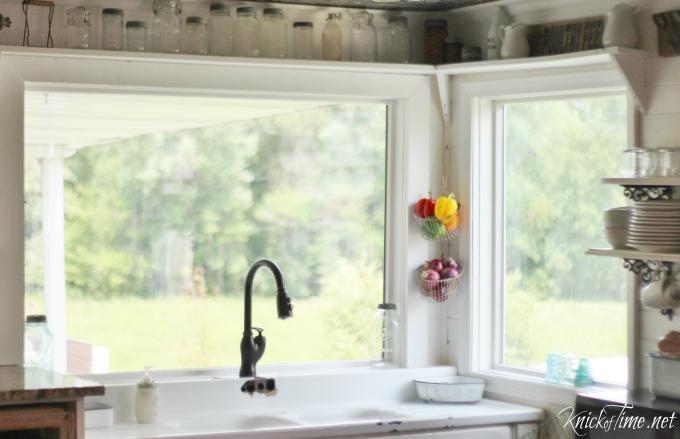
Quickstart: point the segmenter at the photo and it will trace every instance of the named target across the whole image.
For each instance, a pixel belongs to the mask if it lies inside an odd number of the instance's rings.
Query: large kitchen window
[[[492,361],[497,369],[542,377],[546,369],[546,360],[550,354],[558,354],[563,358],[588,359],[595,379],[600,382],[625,383],[627,379],[627,275],[619,260],[586,256],[585,249],[595,246],[605,246],[602,215],[607,208],[627,205],[620,188],[601,184],[600,177],[617,174],[620,153],[627,144],[627,100],[624,94],[606,94],[491,101],[495,130],[494,166],[494,233],[496,312],[495,350]]]
[[[25,110],[26,314],[46,313],[55,338],[57,366],[73,373],[134,371],[149,366],[162,369],[237,366],[243,323],[243,283],[248,266],[261,256],[271,258],[281,266],[295,308],[293,319],[277,321],[274,295],[277,290],[268,272],[257,274],[252,321],[263,328],[269,342],[261,364],[368,360],[370,321],[377,304],[383,301],[386,202],[387,104],[379,103],[291,101],[140,93],[69,90],[27,90]]]

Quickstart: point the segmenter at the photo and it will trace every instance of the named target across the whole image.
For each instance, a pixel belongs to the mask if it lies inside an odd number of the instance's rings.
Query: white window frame
[[[459,305],[468,311],[452,322],[458,330],[470,334],[466,339],[460,339],[451,353],[461,372],[486,379],[488,392],[501,398],[560,404],[572,403],[576,392],[574,388],[545,382],[540,374],[515,367],[499,366],[497,362],[501,352],[503,315],[501,294],[503,282],[503,251],[498,251],[502,241],[497,238],[503,234],[503,217],[498,217],[499,205],[502,201],[502,181],[493,177],[504,164],[495,157],[498,150],[496,103],[508,101],[618,93],[627,93],[624,80],[616,68],[599,66],[594,68],[572,68],[557,72],[553,70],[453,77],[452,82],[454,115],[453,128],[456,135],[457,168],[451,171],[458,174],[458,193],[463,203],[470,207],[467,220],[469,227],[461,237],[460,250],[463,260],[467,259],[468,279],[464,286],[468,293]],[[634,387],[637,381],[636,370],[637,347],[634,342],[637,324],[636,290],[633,276],[628,276],[628,335],[629,387]],[[628,95],[628,142],[635,140],[635,112],[630,95]]]
[[[433,98],[431,77],[434,72],[433,66],[362,64],[350,65],[346,63],[264,60],[178,55],[145,54],[11,47],[0,47],[0,96],[4,104],[0,107],[0,169],[0,278],[4,280],[0,285],[0,365],[14,365],[23,363],[24,273],[23,170],[23,110],[25,85],[118,88],[213,95],[278,99],[304,99],[387,103],[389,109],[385,268],[385,290],[388,298],[401,309],[403,322],[402,365],[406,367],[421,367],[437,364],[445,349],[438,327],[423,325],[422,321],[430,321],[431,310],[418,299],[416,280],[411,274],[429,255],[430,248],[417,234],[409,216],[409,206],[439,178],[430,171],[439,158],[437,130],[431,130],[437,107]],[[344,365],[323,364],[326,369]]]

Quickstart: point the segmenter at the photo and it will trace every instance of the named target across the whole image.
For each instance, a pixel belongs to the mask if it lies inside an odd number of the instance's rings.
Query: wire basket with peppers
[[[435,200],[431,197],[422,198],[415,204],[414,215],[421,234],[424,238],[430,241],[447,241],[452,239],[459,234],[459,205],[454,195],[450,194],[441,196]]]
[[[444,302],[456,294],[461,282],[463,271],[461,265],[451,257],[440,259],[434,259],[423,264],[418,271],[418,275],[421,297],[427,301],[432,302]]]

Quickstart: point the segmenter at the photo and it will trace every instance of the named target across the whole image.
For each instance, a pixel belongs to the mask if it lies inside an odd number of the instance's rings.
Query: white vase
[[[501,26],[506,26],[508,21],[508,17],[503,7],[497,7],[494,14],[487,36],[487,47],[486,60],[493,60],[500,58],[501,39],[499,34]]]
[[[502,43],[501,50],[501,58],[506,59],[529,57],[530,51],[527,35],[527,26],[520,24],[516,24],[508,26],[499,26],[499,34]]]
[[[635,48],[637,45],[638,37],[634,21],[634,7],[626,3],[622,3],[617,5],[607,14],[605,28],[603,34],[603,47],[622,47]]]

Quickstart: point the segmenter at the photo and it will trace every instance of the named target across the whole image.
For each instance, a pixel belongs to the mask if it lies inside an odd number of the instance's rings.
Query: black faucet
[[[278,266],[272,261],[268,259],[260,259],[251,266],[247,274],[245,284],[244,331],[240,346],[241,358],[240,377],[256,377],[256,364],[262,356],[264,352],[266,344],[266,338],[262,335],[263,329],[261,328],[252,327],[252,287],[255,274],[260,267],[267,267],[273,273],[277,287],[277,305],[278,317],[281,319],[292,317],[292,306],[290,297],[286,293],[283,276]],[[253,329],[257,331],[258,335],[253,337]]]

